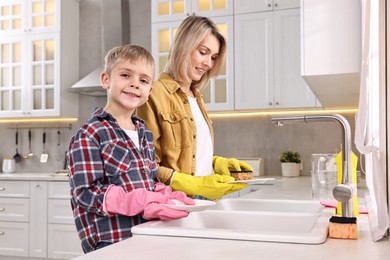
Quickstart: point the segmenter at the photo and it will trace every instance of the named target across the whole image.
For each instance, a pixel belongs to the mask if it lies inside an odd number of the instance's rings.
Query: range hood
[[[129,5],[129,0],[109,0],[111,1],[100,0],[100,6],[101,10],[100,14],[101,18],[101,44],[102,48],[101,59],[103,60],[107,52],[113,47],[129,43],[130,41]],[[102,65],[92,71],[69,88],[69,92],[74,92],[85,95],[94,96],[106,96],[106,90],[102,88],[100,80],[101,73],[104,69]]]
[[[102,88],[100,81],[100,77],[101,73],[104,69],[103,67],[99,67],[88,74],[83,78],[73,85],[70,90],[71,92],[75,92],[81,94],[92,96],[106,96],[106,90]]]

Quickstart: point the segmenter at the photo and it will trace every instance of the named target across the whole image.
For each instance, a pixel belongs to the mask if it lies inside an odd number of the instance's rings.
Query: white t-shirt
[[[133,142],[136,146],[139,151],[140,149],[139,139],[138,132],[135,130],[128,130],[124,129],[125,132]]]
[[[212,139],[211,138],[210,130],[196,100],[196,98],[188,97],[194,119],[196,126],[196,167],[195,176],[205,176],[209,175],[213,173],[212,161],[213,155]]]

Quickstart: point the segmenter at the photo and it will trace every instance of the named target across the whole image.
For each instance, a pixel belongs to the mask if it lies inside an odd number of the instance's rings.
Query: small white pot
[[[282,169],[282,175],[286,177],[296,177],[300,175],[301,164],[299,163],[295,163],[287,162],[285,163],[281,163]]]

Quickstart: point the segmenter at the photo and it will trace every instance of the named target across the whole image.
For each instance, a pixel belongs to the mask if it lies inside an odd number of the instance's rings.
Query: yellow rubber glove
[[[245,170],[249,171],[253,171],[253,168],[248,164],[244,162],[234,158],[226,158],[218,156],[213,156],[213,162],[214,172],[219,174],[222,175],[226,175],[230,176],[230,169],[232,170],[241,171]]]
[[[249,184],[242,183],[228,184],[224,182],[234,181],[234,178],[230,176],[226,176],[215,174],[210,175],[201,177],[193,176],[183,173],[175,172],[170,186],[177,191],[181,191],[185,193],[190,196],[199,195],[211,199],[218,199],[225,195],[245,188]]]

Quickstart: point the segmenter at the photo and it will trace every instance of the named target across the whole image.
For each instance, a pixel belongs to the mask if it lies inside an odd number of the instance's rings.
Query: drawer
[[[0,197],[29,197],[30,193],[29,184],[29,182],[23,181],[0,181]]]
[[[29,199],[17,198],[0,198],[0,221],[13,221],[28,222],[29,218]]]
[[[70,186],[68,182],[49,182],[49,186],[48,195],[49,198],[60,199],[65,199],[69,200],[70,198]]]
[[[75,225],[70,225],[48,224],[48,257],[51,258],[64,259],[68,259],[76,257],[84,254],[81,247],[81,242],[77,234]]]
[[[29,228],[28,223],[6,222],[0,222],[0,255],[17,256],[28,256],[28,248]]]
[[[70,199],[65,200],[53,199],[49,199],[48,202],[48,222],[50,223],[63,224],[70,224],[75,225],[73,216],[73,212],[71,208],[71,206]]]

